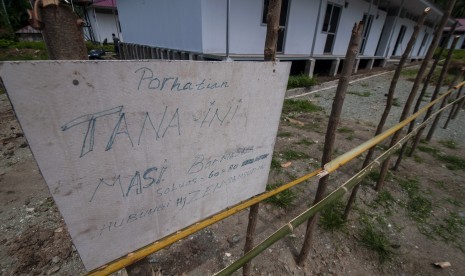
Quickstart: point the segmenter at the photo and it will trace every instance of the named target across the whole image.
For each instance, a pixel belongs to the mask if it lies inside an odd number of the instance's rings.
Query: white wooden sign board
[[[92,270],[239,202],[264,191],[266,184],[290,67],[288,63],[239,62],[135,61],[96,62],[90,61],[53,61],[49,62],[8,62],[0,64],[0,73],[15,111],[43,176],[65,220],[74,243],[87,269]]]

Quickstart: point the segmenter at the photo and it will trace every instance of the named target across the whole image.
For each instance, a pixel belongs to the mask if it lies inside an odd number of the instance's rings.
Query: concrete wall
[[[122,33],[119,33],[116,23],[118,19],[118,15],[109,14],[105,13],[99,13],[98,9],[90,8],[88,10],[88,14],[94,37],[98,42],[103,42],[106,38],[109,44],[113,42],[112,37],[112,32],[117,36],[119,35],[121,41],[122,39]],[[114,20],[116,16],[116,21]]]
[[[126,42],[154,46],[185,50],[198,52],[202,51],[202,25],[201,0],[190,0],[188,1],[180,0],[158,1],[136,0],[117,0],[120,21]]]

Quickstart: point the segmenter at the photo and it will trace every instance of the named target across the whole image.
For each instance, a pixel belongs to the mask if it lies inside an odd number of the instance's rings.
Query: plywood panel
[[[117,61],[112,62],[54,61],[50,62],[13,62],[0,64],[0,73],[15,111],[41,171],[65,220],[74,243],[87,269],[91,270],[265,190],[290,65],[286,63],[220,62]]]

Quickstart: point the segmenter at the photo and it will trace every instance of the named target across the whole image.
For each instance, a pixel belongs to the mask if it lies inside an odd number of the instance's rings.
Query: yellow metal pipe
[[[245,209],[268,198],[273,196],[283,191],[301,183],[315,176],[323,170],[319,169],[268,192],[263,193],[229,208],[197,223],[183,229],[160,240],[146,246],[117,260],[90,272],[86,275],[98,276],[111,274],[139,260],[164,248],[174,243],[179,240],[184,238],[213,224]]]
[[[89,272],[87,275],[97,276],[110,274],[124,268],[129,265],[172,244],[215,223],[241,211],[251,206],[305,181],[317,175],[326,174],[330,173],[358,156],[365,151],[379,143],[397,131],[416,118],[441,99],[451,93],[453,89],[457,89],[465,85],[465,81],[457,85],[440,97],[427,105],[410,117],[377,136],[369,140],[350,151],[338,157],[332,161],[324,165],[325,170],[319,169],[312,172],[297,179],[268,192],[263,193],[229,208],[223,211],[201,221],[176,232],[160,240],[153,243],[99,268]]]

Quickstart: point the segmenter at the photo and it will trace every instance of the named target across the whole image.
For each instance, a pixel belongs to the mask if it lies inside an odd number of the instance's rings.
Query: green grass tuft
[[[310,157],[306,154],[302,152],[299,152],[292,150],[289,149],[283,152],[283,156],[286,160],[290,161],[292,160],[305,159]]]
[[[312,140],[304,138],[305,139],[302,139],[296,144],[309,146],[314,144],[316,143]]]
[[[308,113],[317,112],[323,110],[323,108],[316,105],[309,101],[301,100],[286,99],[284,102],[283,109],[283,113],[297,112],[298,113]]]
[[[310,87],[316,84],[317,84],[317,82],[315,78],[311,78],[306,75],[302,74],[295,76],[289,76],[287,87],[287,89],[290,89],[300,87]]]
[[[362,230],[360,236],[360,240],[361,244],[370,249],[378,253],[379,259],[381,263],[383,263],[391,259],[392,259],[393,252],[391,249],[390,243],[388,239],[384,233],[369,222],[364,222]]]
[[[291,137],[292,135],[292,133],[290,132],[279,132],[277,136],[280,137],[284,137],[282,138],[287,137]]]
[[[296,198],[297,197],[294,191],[290,189],[287,189],[276,195],[267,199],[266,202],[268,202],[282,208],[286,208],[291,206]],[[276,184],[271,184],[267,185],[266,190],[269,191],[277,188],[281,186],[282,186],[283,183],[274,183]]]
[[[358,96],[363,97],[367,97],[371,96],[371,92],[367,91],[363,92],[353,91],[348,91],[350,92],[346,92],[349,94]]]
[[[322,227],[327,230],[333,231],[342,229],[344,226],[346,221],[343,219],[344,205],[341,201],[337,201],[326,208],[322,211],[321,210],[320,220],[319,222]]]
[[[465,170],[465,159],[462,158],[457,156],[451,155],[436,155],[436,158],[441,161],[446,163],[446,167],[450,170]]]
[[[342,133],[354,133],[354,130],[350,128],[346,127],[342,127],[338,129],[337,128],[337,132]]]
[[[455,141],[451,140],[440,140],[439,143],[445,147],[451,149],[458,149],[459,147],[457,143]]]

